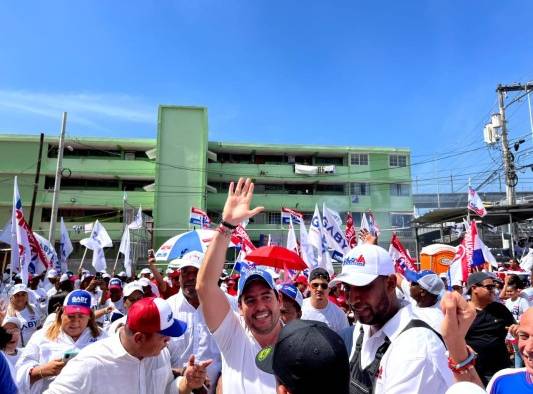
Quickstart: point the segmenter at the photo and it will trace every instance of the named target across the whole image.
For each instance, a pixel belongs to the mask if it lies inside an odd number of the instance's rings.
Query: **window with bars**
[[[351,183],[350,186],[350,194],[359,196],[362,195],[370,195],[370,185],[367,183]]]
[[[406,167],[407,165],[407,156],[405,155],[390,155],[389,158],[389,163],[390,167]]]
[[[267,215],[268,224],[281,224],[281,213],[279,212],[268,212]]]
[[[364,153],[352,153],[350,157],[350,161],[351,165],[368,165],[368,154]]]
[[[391,213],[391,223],[392,227],[399,228],[405,228],[410,227],[413,216],[411,213]]]
[[[393,196],[409,196],[410,194],[410,186],[411,185],[407,184],[395,183],[397,184],[390,184],[390,195]]]

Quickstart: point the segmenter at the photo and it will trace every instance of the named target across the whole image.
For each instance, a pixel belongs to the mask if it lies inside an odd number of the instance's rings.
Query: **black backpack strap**
[[[424,321],[419,319],[412,319],[404,328],[400,333],[399,335],[400,335],[404,332],[412,328],[420,328],[420,327],[429,329],[430,330],[436,334],[443,344],[446,349],[446,345],[441,335],[436,331],[428,324]]]

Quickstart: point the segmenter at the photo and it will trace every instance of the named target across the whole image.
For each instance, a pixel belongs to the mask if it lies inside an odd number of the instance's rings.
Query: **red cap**
[[[187,326],[185,322],[173,318],[173,314],[169,304],[164,300],[160,298],[154,298],[150,297],[141,299],[131,306],[128,312],[126,325],[134,332],[151,333],[159,333],[166,336],[177,337],[181,336],[185,331]]]
[[[308,284],[308,281],[306,276],[304,275],[300,275],[296,278],[295,283],[300,283],[306,285]]]

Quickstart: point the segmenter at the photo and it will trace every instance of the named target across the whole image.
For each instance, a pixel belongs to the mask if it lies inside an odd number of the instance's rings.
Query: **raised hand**
[[[252,183],[250,178],[245,179],[240,177],[236,185],[231,181],[228,192],[228,196],[225,204],[222,216],[222,220],[232,225],[237,226],[243,221],[252,217],[264,210],[264,207],[257,207],[253,209],[250,209],[250,204],[253,197],[254,184]]]
[[[195,356],[191,355],[189,359],[188,364],[183,374],[187,382],[188,388],[193,389],[197,389],[203,386],[207,378],[207,367],[211,364],[213,360],[209,360],[203,361],[197,364],[195,362]]]

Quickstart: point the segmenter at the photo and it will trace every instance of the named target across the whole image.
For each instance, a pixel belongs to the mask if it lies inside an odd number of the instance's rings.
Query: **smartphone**
[[[150,259],[154,259],[155,257],[154,251],[153,249],[149,249],[148,252],[148,258]]]
[[[62,360],[65,364],[66,363],[76,356],[79,352],[76,350],[70,350],[72,351],[66,351],[63,355]]]

